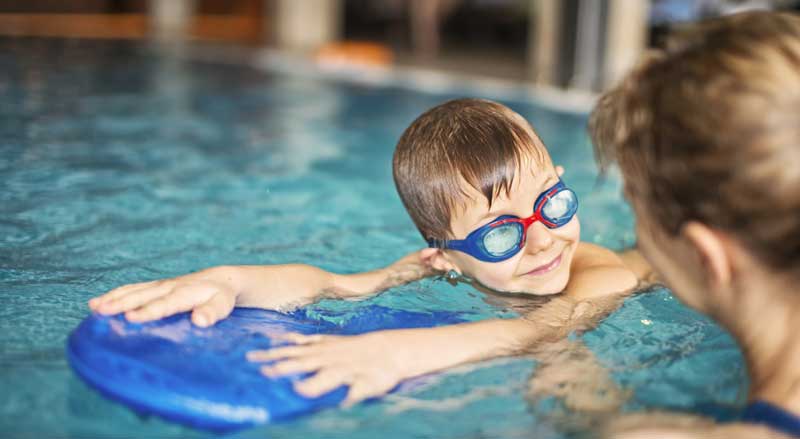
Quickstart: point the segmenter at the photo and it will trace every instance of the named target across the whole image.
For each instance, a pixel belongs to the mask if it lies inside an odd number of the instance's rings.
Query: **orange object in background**
[[[367,42],[343,41],[328,44],[319,49],[315,56],[316,61],[322,64],[342,66],[352,65],[367,66],[388,66],[392,64],[394,60],[394,51],[383,44]]]
[[[6,1],[0,0],[0,36],[83,38],[140,39],[149,37],[153,30],[147,0],[100,0]],[[269,29],[265,14],[265,0],[195,0],[188,22],[185,37],[189,39],[255,45],[263,45]]]

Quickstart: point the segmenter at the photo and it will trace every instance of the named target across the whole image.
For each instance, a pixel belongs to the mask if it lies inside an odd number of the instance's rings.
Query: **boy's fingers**
[[[96,307],[111,300],[113,300],[126,294],[131,291],[156,283],[157,281],[149,281],[147,282],[143,282],[130,284],[118,287],[100,296],[93,298],[89,301],[90,307]]]
[[[308,344],[317,343],[324,340],[327,336],[320,334],[314,334],[308,335],[299,333],[289,332],[287,333],[280,334],[273,337],[276,340],[285,341],[299,345],[303,345]]]
[[[229,315],[234,308],[236,299],[234,294],[229,291],[220,291],[212,296],[208,301],[194,310],[191,317],[193,323],[198,326],[203,327],[211,326],[219,320]]]
[[[312,357],[306,357],[304,358],[287,360],[279,362],[269,366],[264,366],[260,369],[263,375],[271,377],[308,372],[313,372],[317,370],[321,367],[321,362],[318,358]]]
[[[295,383],[294,387],[296,391],[308,397],[315,398],[331,391],[342,385],[346,384],[344,380],[344,375],[338,370],[324,369],[317,372],[314,376],[299,382]]]
[[[163,296],[145,305],[141,308],[132,311],[128,311],[125,316],[128,320],[138,322],[155,320],[181,312],[188,311],[192,309],[198,300],[206,300],[208,292],[201,288],[199,289],[193,285],[187,285],[174,288],[171,293]]]
[[[300,345],[302,346],[291,346],[274,348],[269,350],[260,350],[248,352],[246,356],[249,361],[257,362],[291,358],[302,354],[308,352],[308,347]]]
[[[374,392],[370,392],[368,385],[361,384],[358,382],[354,382],[350,387],[347,396],[341,405],[344,407],[350,407],[360,402],[369,397],[378,395]]]
[[[98,307],[98,312],[105,314],[114,314],[138,308],[145,304],[170,292],[174,286],[170,283],[165,282],[163,283],[156,283],[151,286],[147,286],[136,290],[133,290],[117,299],[105,302]]]

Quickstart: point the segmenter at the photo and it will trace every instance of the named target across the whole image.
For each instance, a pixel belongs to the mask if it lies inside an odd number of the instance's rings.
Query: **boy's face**
[[[550,229],[540,222],[535,222],[527,229],[527,238],[524,248],[510,259],[493,263],[481,261],[461,252],[447,250],[448,257],[464,274],[497,291],[516,292],[540,295],[555,294],[564,291],[570,276],[570,268],[573,256],[579,242],[580,224],[577,215],[565,226]],[[463,239],[471,232],[502,215],[512,215],[522,218],[529,217],[533,212],[533,206],[539,195],[558,182],[559,176],[546,153],[542,164],[529,161],[515,178],[508,197],[502,192],[493,202],[490,210],[483,194],[465,182],[462,188],[469,196],[463,209],[456,209],[451,220],[451,229],[456,239]]]

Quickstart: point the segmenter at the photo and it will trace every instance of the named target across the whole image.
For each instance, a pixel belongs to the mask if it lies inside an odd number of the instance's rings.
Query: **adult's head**
[[[675,35],[664,50],[651,54],[617,86],[602,97],[591,116],[590,129],[601,166],[616,160],[624,176],[627,195],[636,213],[640,247],[674,290],[687,303],[725,322],[725,306],[759,304],[758,290],[745,297],[730,297],[734,290],[764,287],[767,280],[794,286],[800,277],[800,17],[794,14],[761,12],[725,17],[697,25]]]

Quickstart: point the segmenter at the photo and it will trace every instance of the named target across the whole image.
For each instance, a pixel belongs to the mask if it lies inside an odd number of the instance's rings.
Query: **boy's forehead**
[[[559,178],[549,156],[545,151],[539,159],[526,158],[521,165],[513,180],[508,194],[501,190],[494,198],[490,208],[488,199],[476,188],[471,185],[464,179],[460,178],[461,191],[464,197],[453,209],[451,219],[451,226],[454,232],[465,223],[471,224],[479,221],[492,212],[511,211],[519,207],[520,203],[526,205],[540,193],[550,181]]]

